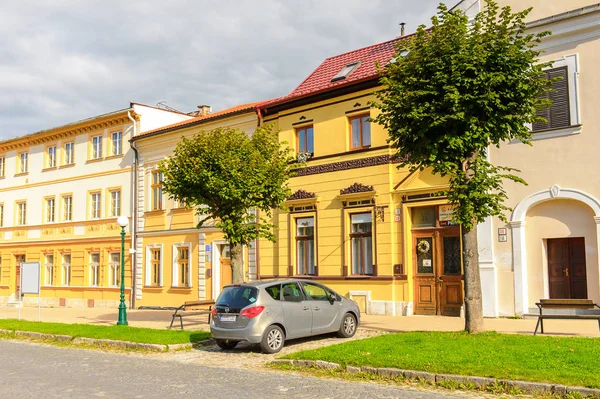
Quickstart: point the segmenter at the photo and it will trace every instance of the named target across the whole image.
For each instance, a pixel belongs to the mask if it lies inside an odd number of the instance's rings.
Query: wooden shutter
[[[546,119],[547,123],[534,123],[532,129],[533,132],[545,130],[556,129],[567,127],[571,125],[570,120],[569,87],[568,89],[568,71],[567,66],[547,70],[544,77],[548,79],[553,79],[558,77],[562,78],[552,84],[552,91],[543,95],[553,101],[550,108],[537,111],[537,115]]]

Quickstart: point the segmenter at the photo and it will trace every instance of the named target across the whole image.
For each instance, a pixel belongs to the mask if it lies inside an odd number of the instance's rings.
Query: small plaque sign
[[[211,252],[212,250],[212,245],[205,245],[205,252]]]

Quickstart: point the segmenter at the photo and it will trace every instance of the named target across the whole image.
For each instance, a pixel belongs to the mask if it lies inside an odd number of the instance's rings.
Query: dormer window
[[[331,79],[331,82],[335,82],[346,78],[356,69],[357,69],[360,64],[360,60],[359,62],[356,62],[348,64],[342,68],[342,70]]]

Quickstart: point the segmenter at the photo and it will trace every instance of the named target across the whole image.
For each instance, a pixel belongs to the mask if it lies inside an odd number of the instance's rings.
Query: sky
[[[0,141],[16,137],[129,107],[130,102],[154,105],[161,101],[180,111],[191,112],[199,105],[206,104],[216,111],[240,104],[274,98],[289,93],[307,77],[325,58],[394,38],[400,34],[399,22],[406,22],[406,34],[411,33],[421,24],[427,24],[436,11],[439,0],[171,0],[62,0],[40,1],[0,1]]]

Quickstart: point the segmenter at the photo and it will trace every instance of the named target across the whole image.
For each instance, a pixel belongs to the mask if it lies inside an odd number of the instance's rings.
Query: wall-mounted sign
[[[394,215],[394,221],[397,222],[401,222],[401,216],[399,215]]]
[[[432,265],[432,260],[430,259],[423,259],[422,263],[424,267],[431,267]]]
[[[454,208],[452,205],[445,204],[447,205],[440,205],[438,208],[438,215],[439,225],[442,226],[453,226],[457,224],[453,222],[452,223],[452,219]]]
[[[205,245],[205,252],[211,252],[212,250],[212,245]]]
[[[507,229],[505,228],[498,228],[498,242],[507,242]]]

